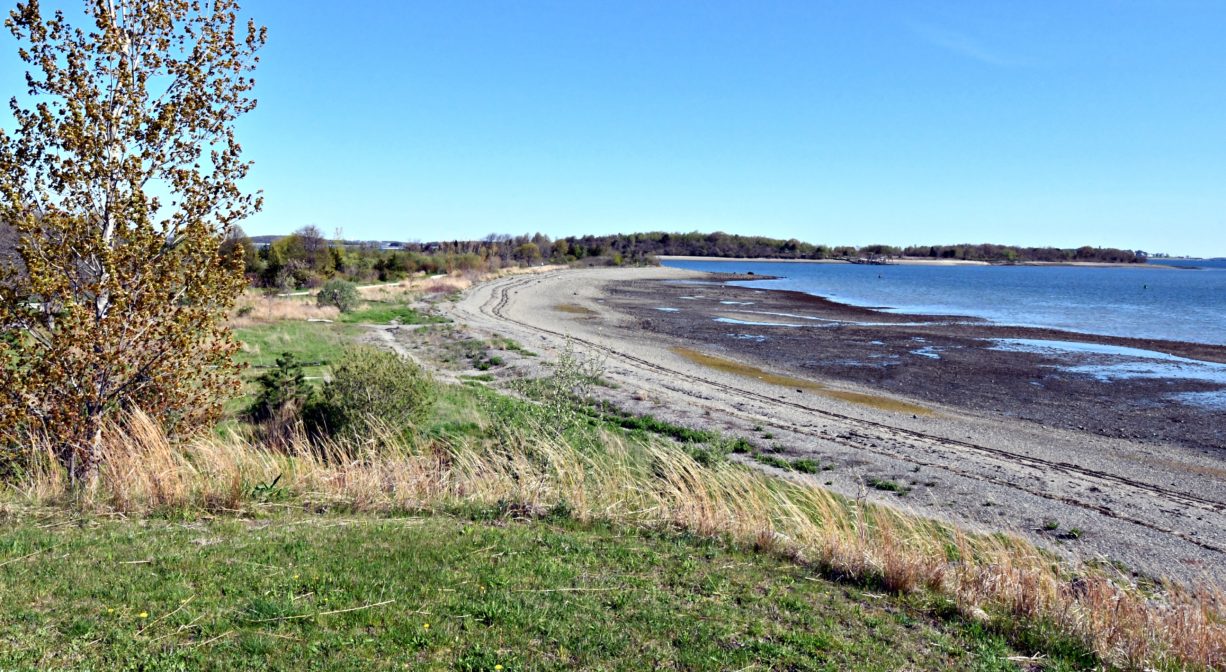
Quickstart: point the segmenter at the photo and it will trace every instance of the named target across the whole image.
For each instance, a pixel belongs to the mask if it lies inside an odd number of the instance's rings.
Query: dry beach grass
[[[877,582],[895,592],[930,591],[949,600],[967,617],[1048,623],[1086,643],[1105,660],[1128,669],[1163,668],[1216,669],[1226,663],[1226,622],[1222,594],[1174,587],[1146,591],[1102,572],[1064,566],[1026,542],[1010,536],[975,534],[887,507],[842,498],[823,489],[776,478],[727,462],[705,466],[662,438],[632,445],[622,433],[602,431],[599,451],[581,451],[545,425],[519,426],[512,432],[491,428],[498,441],[438,437],[405,441],[385,431],[359,445],[312,446],[300,437],[284,450],[270,450],[234,434],[201,437],[176,445],[145,417],[137,414],[108,428],[103,474],[89,491],[72,493],[63,474],[43,460],[20,491],[9,492],[6,502],[13,509],[67,504],[97,511],[137,515],[157,511],[239,512],[261,506],[252,484],[274,484],[285,496],[281,504],[313,510],[336,508],[367,512],[441,511],[474,506],[496,506],[529,517],[562,507],[578,520],[683,531],[794,558],[829,575]],[[481,424],[498,422],[485,416],[474,416]]]

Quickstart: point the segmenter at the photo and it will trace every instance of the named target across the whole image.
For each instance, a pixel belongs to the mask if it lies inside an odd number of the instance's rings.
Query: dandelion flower
[[[503,669],[503,667],[501,664],[497,664],[493,667],[495,671],[499,671]]]
[[[114,608],[107,607],[107,613],[112,613],[114,612]]]
[[[430,628],[430,624],[428,623],[424,623],[422,628],[427,630]]]
[[[144,611],[143,611],[138,614],[139,618],[144,619],[148,617],[148,612]]]

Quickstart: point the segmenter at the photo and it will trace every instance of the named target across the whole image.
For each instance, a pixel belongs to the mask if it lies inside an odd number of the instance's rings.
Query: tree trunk
[[[103,435],[101,417],[93,416],[84,420],[85,428],[76,442],[61,444],[56,452],[58,459],[68,472],[73,489],[80,490],[94,481],[97,477],[102,456],[102,443]]]

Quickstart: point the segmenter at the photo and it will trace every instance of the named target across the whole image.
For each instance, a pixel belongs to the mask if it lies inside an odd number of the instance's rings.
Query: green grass
[[[286,320],[248,327],[234,329],[236,338],[243,346],[236,359],[255,368],[274,366],[277,357],[284,352],[292,352],[303,362],[329,362],[358,332],[355,328],[345,325]],[[317,365],[314,371],[306,375],[319,375],[321,368]]]
[[[805,458],[790,460],[781,456],[761,453],[756,453],[752,457],[760,463],[764,464],[787,471],[793,471],[806,474],[816,474],[823,470],[829,470],[829,468],[824,468],[816,461],[811,459]]]
[[[706,430],[699,430],[667,422],[649,415],[634,415],[625,413],[609,412],[601,412],[594,408],[587,407],[583,410],[611,425],[633,431],[641,431],[668,437],[682,443],[709,443],[717,441],[721,438],[718,433]]]
[[[353,324],[388,324],[395,320],[404,325],[446,323],[447,319],[440,316],[425,314],[407,305],[386,303],[370,302],[362,309],[340,315],[339,322]]]
[[[531,357],[538,357],[538,354],[525,348],[514,339],[503,337],[495,337],[490,340],[491,346],[500,349],[508,351],[516,352],[524,356]]]
[[[911,488],[900,484],[892,480],[875,478],[869,478],[866,483],[872,488],[883,491],[892,492],[900,496],[905,496],[911,492]]]
[[[237,361],[249,366],[242,376],[244,384],[243,394],[227,403],[227,411],[234,414],[248,406],[255,391],[254,381],[267,369],[274,366],[278,356],[285,352],[292,352],[300,362],[310,364],[302,369],[309,378],[320,379],[330,372],[329,363],[343,347],[351,343],[361,330],[350,325],[287,320],[234,329],[235,336],[242,346],[236,357]]]
[[[0,533],[0,669],[51,669],[446,670],[601,669],[988,670],[1016,670],[1007,656],[1019,654],[1002,637],[961,621],[935,619],[922,605],[819,579],[795,564],[680,536],[586,527],[562,518],[520,522],[440,516],[421,518],[285,514],[262,520],[224,519],[198,522],[71,519],[56,514],[9,524]],[[1046,658],[1044,670],[1076,669],[1077,656]]]

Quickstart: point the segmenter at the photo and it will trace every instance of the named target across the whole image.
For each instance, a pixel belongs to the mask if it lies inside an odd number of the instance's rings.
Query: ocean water
[[[1055,328],[1079,332],[1118,336],[1175,340],[1226,345],[1226,260],[1162,260],[1154,262],[1182,266],[1177,270],[1140,265],[1128,268],[1063,266],[938,266],[825,264],[725,261],[669,261],[664,266],[719,272],[747,272],[781,277],[776,280],[739,282],[734,284],[756,288],[800,291],[848,304],[907,314],[932,314],[980,317],[1000,324]]]

